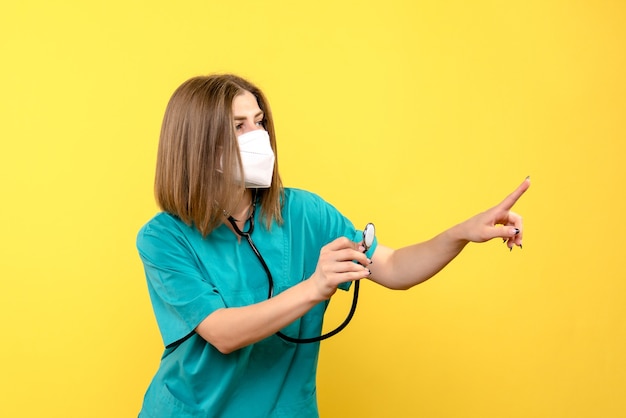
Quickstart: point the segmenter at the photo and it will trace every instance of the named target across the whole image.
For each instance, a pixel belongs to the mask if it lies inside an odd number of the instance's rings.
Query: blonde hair
[[[161,209],[178,217],[186,223],[194,226],[205,236],[222,223],[224,210],[234,210],[245,188],[243,181],[235,181],[235,170],[239,171],[242,180],[243,172],[234,125],[232,106],[234,98],[246,91],[254,95],[260,108],[264,113],[264,127],[269,134],[272,148],[277,157],[276,140],[271,110],[268,102],[261,90],[251,83],[236,75],[226,74],[194,77],[188,80],[175,90],[166,108],[160,135],[155,176],[155,197]],[[259,189],[257,195],[261,205],[261,214],[268,228],[273,220],[282,224],[281,210],[284,192],[276,161],[271,186],[266,189]]]

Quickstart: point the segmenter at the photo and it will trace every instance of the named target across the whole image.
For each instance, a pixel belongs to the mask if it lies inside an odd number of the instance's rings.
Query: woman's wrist
[[[451,246],[456,249],[461,250],[471,241],[470,234],[468,233],[467,222],[463,222],[454,226],[450,228],[446,231],[447,239]]]

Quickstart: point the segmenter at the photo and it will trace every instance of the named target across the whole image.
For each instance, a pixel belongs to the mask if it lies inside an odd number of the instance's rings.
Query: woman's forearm
[[[374,263],[369,267],[372,272],[370,279],[386,287],[393,289],[407,289],[427,280],[440,271],[461,252],[469,241],[462,239],[458,231],[459,226],[455,226],[427,241],[405,247],[395,250],[379,245],[372,259]]]
[[[297,319],[301,317],[317,304],[330,298],[336,291],[339,284],[367,277],[370,273],[367,267],[371,262],[359,249],[359,244],[351,241],[345,237],[341,237],[322,247],[315,272],[306,280],[265,301],[244,307],[219,309],[204,319],[196,329],[197,333],[223,353],[228,353],[261,340],[277,332]]]
[[[499,204],[460,223],[429,240],[421,243],[395,250],[379,245],[372,258],[373,263],[370,267],[372,280],[384,286],[394,289],[406,289],[416,285],[428,279],[437,273],[459,254],[469,242],[485,242],[497,238],[502,238],[511,251],[515,245],[521,248],[522,244],[523,229],[521,216],[511,211],[512,207],[530,186],[530,179],[528,176],[520,185]]]
[[[197,333],[223,353],[227,354],[253,343],[257,342],[277,332],[302,316],[322,300],[314,297],[315,293],[309,286],[313,285],[307,280],[267,300],[255,304],[242,307],[218,309],[202,321],[196,329]]]

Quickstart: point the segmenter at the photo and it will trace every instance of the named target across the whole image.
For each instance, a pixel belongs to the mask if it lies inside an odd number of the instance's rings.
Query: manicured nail
[[[524,248],[523,247],[521,243],[520,246],[519,244],[520,250]]]
[[[518,228],[514,228],[514,231],[515,235],[519,234],[520,230]]]
[[[526,180],[530,180],[530,176],[529,174],[526,178]]]
[[[509,247],[510,253],[512,251],[513,247]]]
[[[507,239],[505,238],[503,238],[503,243],[506,243]]]

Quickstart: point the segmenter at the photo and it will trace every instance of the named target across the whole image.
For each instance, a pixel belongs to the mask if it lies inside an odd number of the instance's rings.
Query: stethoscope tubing
[[[228,220],[237,234],[246,239],[250,247],[261,264],[266,274],[268,281],[268,299],[273,298],[274,282],[273,277],[263,257],[253,241],[251,236],[254,230],[254,219],[255,205],[253,202],[252,212],[248,219],[249,227],[247,231],[243,231],[237,226],[236,221],[232,216],[228,216]],[[334,336],[345,328],[352,319],[356,311],[360,285],[360,283],[357,279],[354,283],[353,299],[350,310],[344,321],[335,329],[325,334],[319,336],[307,338],[296,338],[288,336],[279,331],[275,335],[288,342],[300,344],[305,344],[318,342]]]

